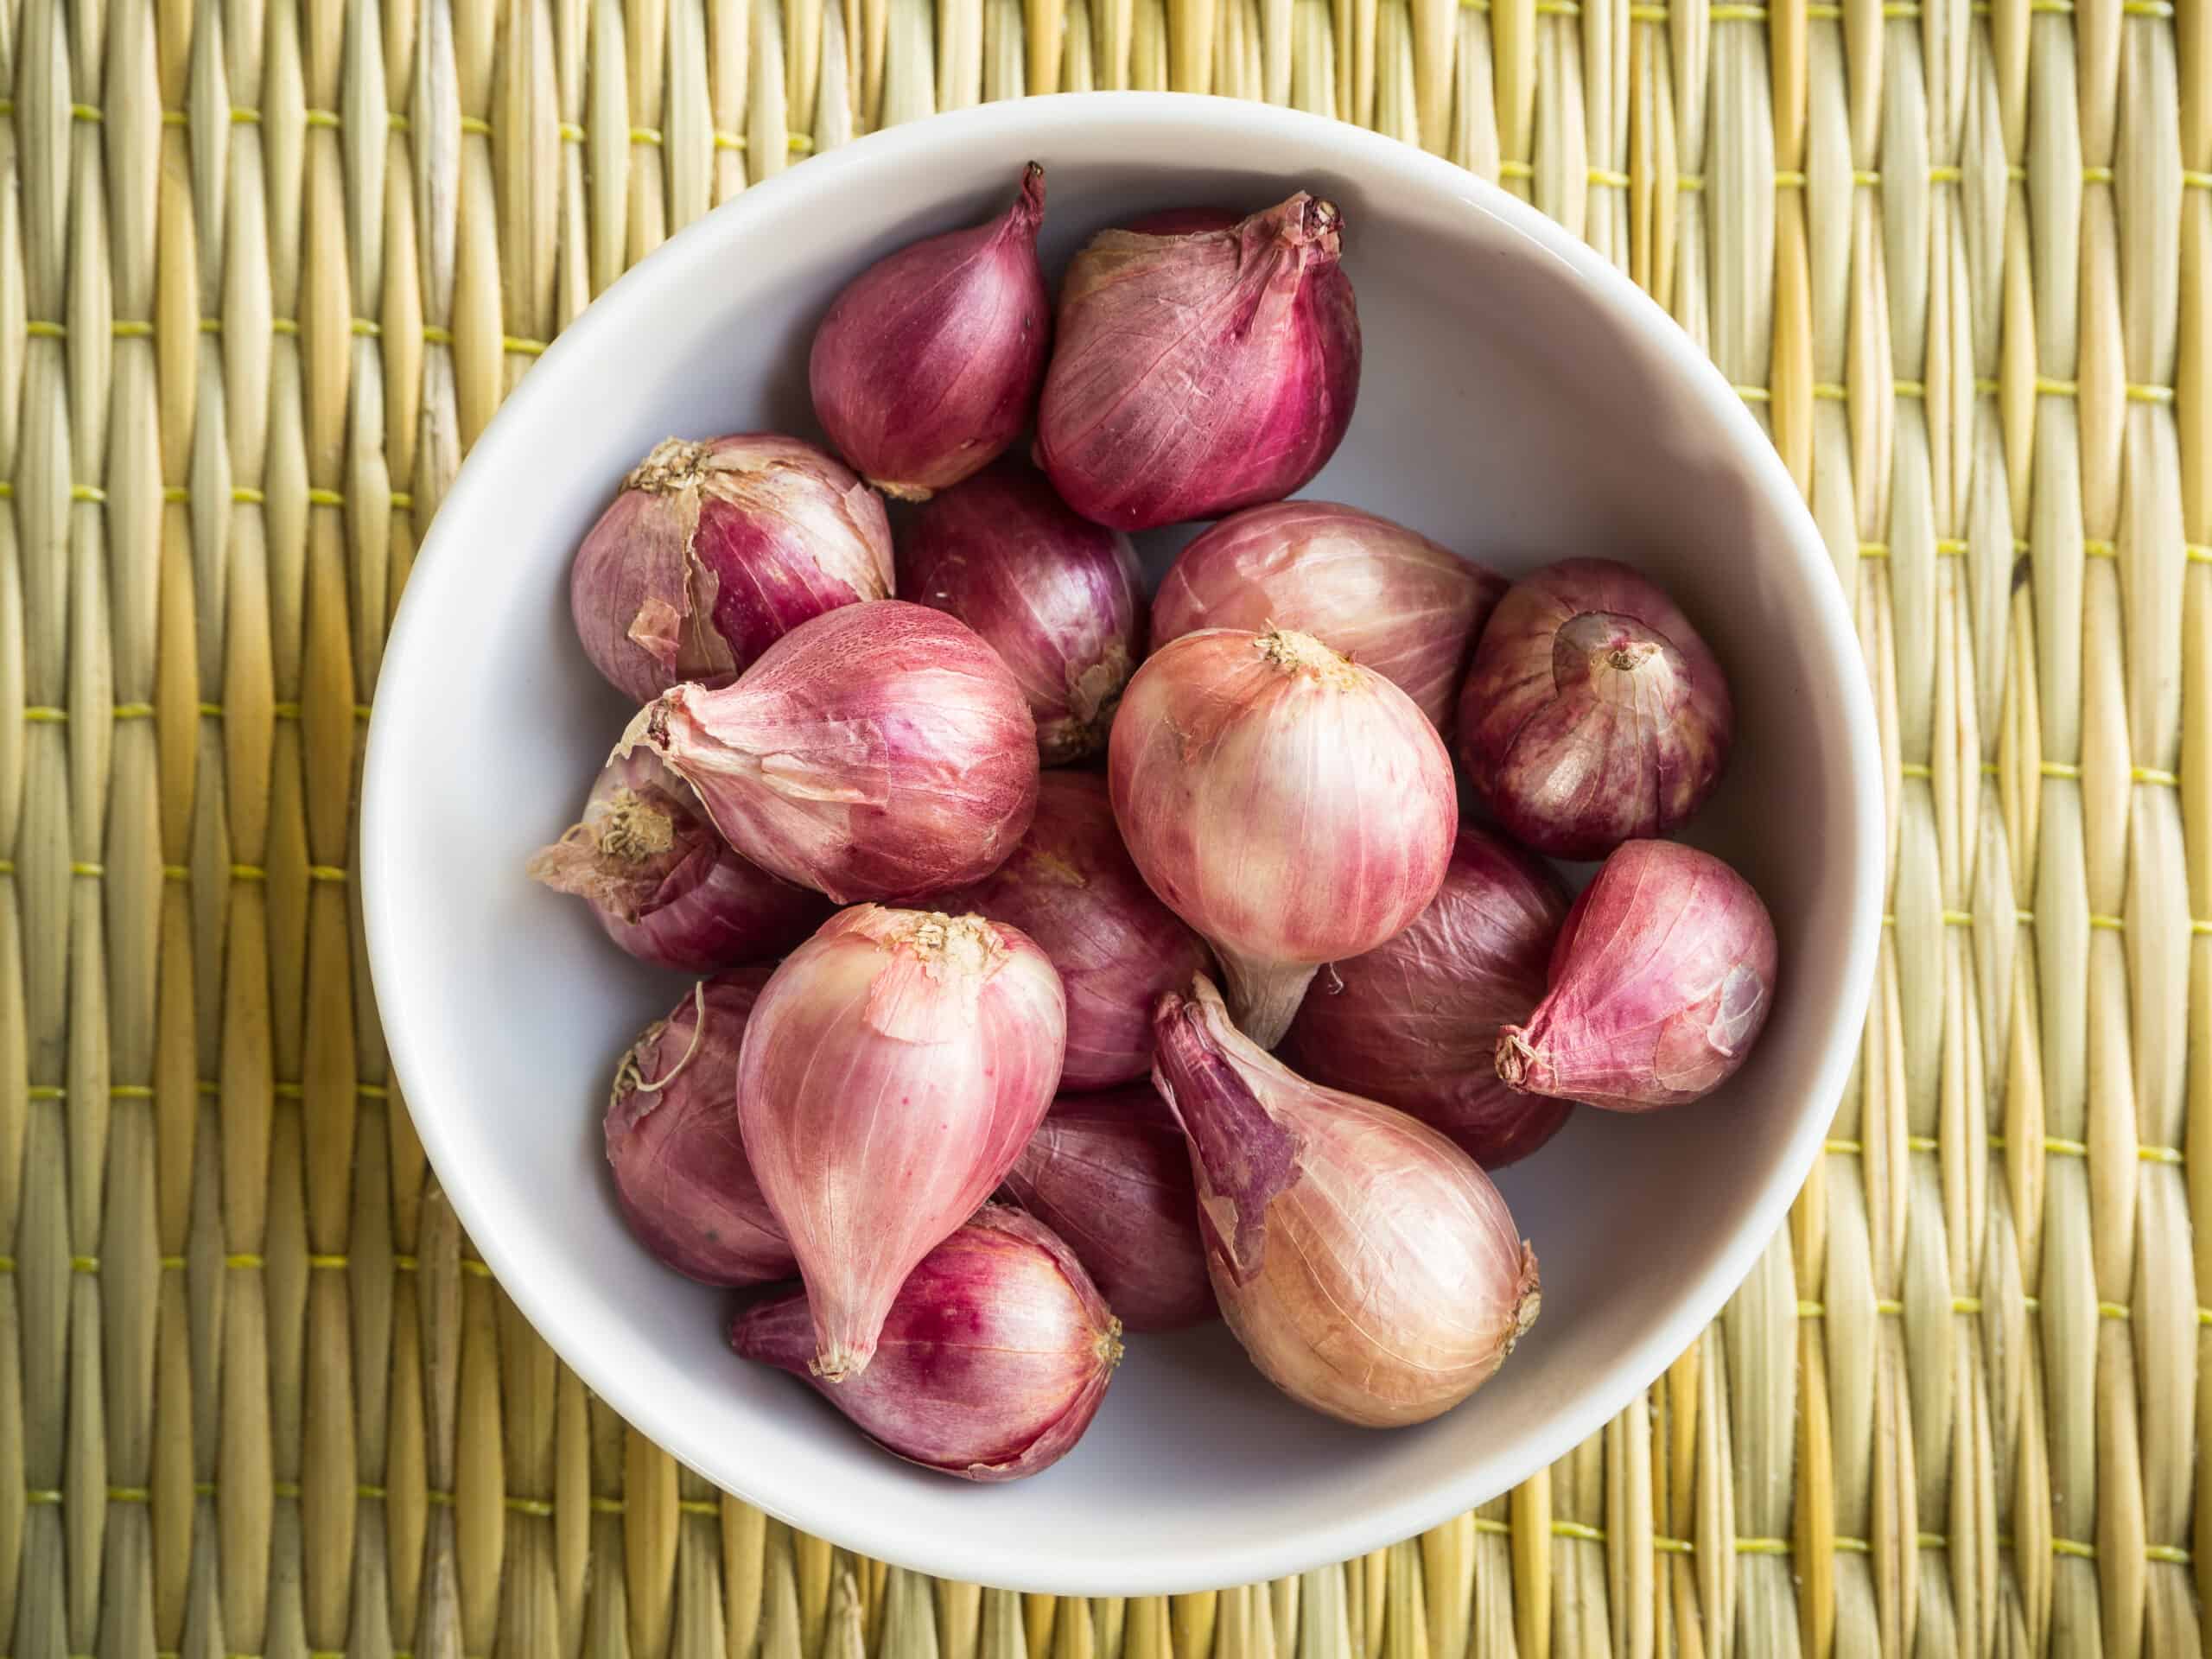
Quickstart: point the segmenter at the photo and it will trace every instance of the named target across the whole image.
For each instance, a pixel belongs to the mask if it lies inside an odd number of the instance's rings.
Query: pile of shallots
[[[1303,193],[1253,215],[1187,208],[1097,235],[1074,258],[1055,303],[1036,255],[1045,179],[1033,164],[1005,216],[894,253],[836,296],[812,341],[810,391],[830,446],[765,433],[663,442],[639,464],[575,557],[573,613],[586,653],[641,706],[569,831],[531,863],[539,880],[583,898],[622,950],[702,979],[620,1059],[603,1126],[617,1198],[639,1240],[671,1268],[712,1285],[756,1287],[729,1329],[738,1353],[800,1376],[889,1451],[974,1480],[1029,1475],[1065,1454],[1091,1421],[1130,1332],[1224,1319],[1262,1374],[1301,1403],[1357,1425],[1414,1424],[1454,1407],[1494,1372],[1538,1313],[1537,1263],[1486,1173],[1542,1147],[1577,1103],[1631,1113],[1694,1101],[1742,1064],[1772,1004],[1777,942],[1762,902],[1720,860],[1664,838],[1708,798],[1726,764],[1733,715],[1719,664],[1664,592],[1620,563],[1573,558],[1513,584],[1409,529],[1347,505],[1287,499],[1329,460],[1353,414],[1362,346],[1337,209]],[[1207,519],[1147,604],[1128,532]],[[1603,862],[1578,899],[1541,855]],[[1462,785],[1489,823],[1461,825]]]

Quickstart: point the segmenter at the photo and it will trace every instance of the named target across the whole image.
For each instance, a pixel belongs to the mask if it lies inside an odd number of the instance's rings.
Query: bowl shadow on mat
[[[424,545],[385,661],[365,782],[364,893],[372,964],[399,1077],[459,1217],[522,1311],[609,1404],[701,1473],[798,1526],[903,1566],[1010,1586],[1108,1594],[1186,1590],[1276,1576],[1382,1545],[1497,1494],[1595,1431],[1698,1332],[1783,1218],[1847,1076],[1878,931],[1882,824],[1871,713],[1850,624],[1816,536],[1758,429],[1688,344],[1584,251],[1457,169],[1367,133],[1225,101],[1116,95],[992,106],[861,141],[752,190],[628,274],[536,365],[480,442]],[[765,427],[814,434],[804,369],[811,327],[843,280],[906,240],[1001,209],[1030,156],[1051,174],[1045,257],[1056,268],[1097,226],[1178,203],[1262,204],[1314,181],[1343,206],[1367,350],[1360,404],[1344,448],[1303,495],[1357,502],[1511,572],[1575,551],[1628,556],[1671,587],[1732,671],[1739,710],[1738,763],[1691,836],[1738,863],[1774,910],[1784,953],[1776,1014],[1756,1055],[1726,1092],[1694,1109],[1640,1120],[1581,1111],[1555,1143],[1500,1181],[1543,1263],[1544,1314],[1502,1372],[1466,1406],[1431,1425],[1383,1435],[1310,1415],[1264,1385],[1220,1328],[1134,1342],[1092,1430],[1065,1462],[1028,1483],[979,1489],[907,1467],[869,1446],[792,1379],[735,1361],[722,1342],[729,1299],[663,1271],[631,1240],[616,1214],[595,1126],[615,1056],[683,987],[618,955],[578,906],[524,880],[524,859],[566,824],[629,711],[583,662],[567,617],[567,556],[634,459],[661,437]],[[1182,536],[1140,538],[1155,577]]]

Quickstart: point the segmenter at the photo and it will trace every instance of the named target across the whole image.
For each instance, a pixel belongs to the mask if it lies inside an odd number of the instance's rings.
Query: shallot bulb
[[[1006,1189],[1022,1206],[1066,1241],[1131,1332],[1176,1330],[1211,1318],[1217,1311],[1198,1221],[1192,1168],[1182,1131],[1152,1084],[1147,1082],[1114,1090],[1060,1096],[1006,1178]]]
[[[736,1096],[744,1141],[769,1205],[792,1244],[812,1308],[817,1372],[835,1382],[867,1367],[893,1299],[913,1267],[995,1189],[1052,1103],[1065,1037],[1065,1005],[1058,976],[1040,950],[1017,930],[982,919],[865,905],[842,912],[786,959],[762,993],[747,1027],[737,1069]]]
[[[737,1354],[803,1377],[875,1442],[906,1460],[970,1480],[998,1483],[1036,1474],[1071,1450],[1090,1423],[1122,1352],[1122,1326],[1068,1248],[1034,1218],[988,1204],[921,1259],[890,1304],[874,1361],[865,1373],[833,1383],[814,1370],[811,1298],[803,1291],[755,1303],[736,1315],[729,1336]]]
[[[645,747],[690,786],[724,837],[754,863],[840,902],[922,896],[978,879],[1000,865],[1027,830],[1035,805],[1039,766],[1033,723],[1020,687],[993,650],[961,622],[928,607],[894,601],[834,611],[792,631],[729,688],[677,687],[639,713],[616,753]]]
[[[1058,343],[1046,379],[1039,417],[1039,455],[1061,496],[1081,515],[1133,531],[1286,497],[1310,480],[1333,454],[1351,419],[1360,377],[1361,340],[1352,289],[1339,264],[1341,216],[1335,206],[1303,193],[1228,226],[1154,234],[1109,230],[1093,239],[1072,261],[1060,294]],[[1185,213],[1167,221],[1205,223]]]
[[[1143,652],[1144,613],[1139,569],[1128,536],[1093,524],[1070,511],[1033,467],[1007,461],[933,498],[898,539],[898,588],[909,599],[945,612],[964,622],[998,652],[1027,696],[1045,766],[1078,761],[1102,748],[1123,686]]]
[[[1060,1080],[1064,1090],[1103,1088],[1147,1077],[1153,1061],[1152,1008],[1160,993],[1184,986],[1211,961],[1204,942],[1152,893],[1122,846],[1105,781],[1086,772],[1055,772],[1043,775],[1031,829],[1005,863],[982,882],[936,897],[931,902],[954,912],[971,911],[1020,929],[1044,950],[1060,976],[1067,1001],[1066,1053]]]
[[[1613,853],[1571,909],[1551,955],[1548,994],[1525,1021],[1503,1027],[1496,1043],[1496,1072],[1510,1088],[1621,1111],[1643,1111],[1694,1101],[1717,1088],[1744,1063],[1771,1011],[1777,958],[1777,939],[1768,911],[1749,883],[1719,858],[1665,841],[1631,841]]]
[[[839,294],[816,334],[810,359],[810,381],[816,414],[837,448],[878,487],[901,499],[921,500],[969,477],[996,458],[1029,425],[1046,367],[1051,330],[1051,301],[1035,249],[1045,207],[1045,170],[1032,162],[1012,207],[995,221],[918,242],[871,266]]]
[[[1155,1080],[1188,1137],[1211,1275],[1225,1320],[1255,1363],[1281,1389],[1309,1408],[1362,1427],[1395,1427],[1427,1421],[1455,1406],[1492,1375],[1538,1314],[1538,1264],[1489,1177],[1458,1147],[1404,1113],[1303,1080],[1238,1033],[1212,985],[1201,976],[1188,995],[1161,999]]]
[[[658,445],[634,470],[578,550],[571,571],[571,610],[584,651],[604,677],[635,702],[644,702],[681,683],[725,685],[789,629],[830,609],[887,596],[893,590],[892,541],[882,502],[847,467],[811,444],[775,434],[743,434],[695,442],[671,438]]]
[[[1408,925],[1437,894],[1450,857],[1459,814],[1449,759],[1435,728],[1399,688],[1301,632],[1217,629],[1185,635],[1154,653],[1132,679],[1110,736],[1109,775],[1115,814],[1134,861],[1154,891],[1215,948],[1242,1030],[1262,1047],[1280,1041],[1319,963],[1364,954]]]
[[[818,926],[830,908],[820,895],[779,880],[740,856],[721,839],[690,790],[648,753],[634,753],[609,761],[594,782],[579,823],[528,861],[527,874],[551,888],[585,898],[610,939],[639,960],[684,972],[707,974],[738,963],[777,956]]]
[[[636,1237],[661,1262],[693,1279],[717,1286],[747,1286],[788,1279],[796,1272],[796,1259],[755,1179],[740,1134],[735,1090],[737,1059],[747,1019],[773,967],[757,963],[705,982],[643,1033],[619,1064],[602,1128],[621,1210]]]
[[[1499,1027],[1525,1020],[1545,995],[1547,963],[1569,906],[1566,889],[1548,866],[1487,832],[1468,825],[1459,833],[1445,880],[1435,899],[1406,930],[1366,955],[1338,962],[1309,988],[1282,1050],[1284,1059],[1315,1082],[1396,1107],[1442,1133],[1487,1169],[1502,1167],[1535,1151],[1555,1134],[1571,1111],[1570,1103],[1518,1094],[1500,1082],[1492,1060]]]
[[[1605,559],[1578,558],[1554,564],[1515,584],[1499,604],[1478,645],[1459,703],[1459,751],[1471,785],[1515,840],[1554,857],[1600,859],[1626,840],[1664,835],[1685,821],[1713,792],[1726,765],[1734,726],[1730,695],[1720,667],[1688,620],[1656,584],[1627,566]]]
[[[1503,578],[1404,526],[1350,506],[1300,499],[1251,507],[1225,518],[1186,545],[1161,583],[1150,613],[1155,646],[1200,628],[1227,627],[1258,632],[1277,627],[1305,631],[1403,689],[1440,729],[1449,732],[1459,690],[1478,635],[1507,585]]]

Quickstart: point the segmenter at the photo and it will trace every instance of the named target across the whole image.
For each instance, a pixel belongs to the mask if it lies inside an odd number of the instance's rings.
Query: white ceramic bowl
[[[385,658],[368,745],[361,851],[370,958],[397,1074],[444,1188],[499,1281],[566,1361],[629,1421],[708,1478],[801,1528],[893,1562],[1001,1586],[1096,1593],[1182,1591],[1274,1577],[1384,1545],[1502,1492],[1597,1430],[1692,1340],[1752,1265],[1809,1167],[1850,1067],[1875,960],[1885,834],[1874,717],[1847,606],[1815,528],[1760,429],[1697,348],[1623,276],[1530,208],[1429,155],[1340,124],[1230,100],[1116,93],[992,105],[867,137],[752,188],[625,275],[530,371],[463,467],[417,561]],[[1340,203],[1367,350],[1357,418],[1333,462],[1304,493],[1376,509],[1511,573],[1571,554],[1610,553],[1649,569],[1695,618],[1731,674],[1740,724],[1730,775],[1689,836],[1736,861],[1772,907],[1783,944],[1777,1004],[1761,1045],[1731,1086],[1699,1106],[1637,1119],[1590,1111],[1501,1184],[1542,1262],[1543,1317],[1496,1378],[1462,1408],[1417,1430],[1361,1432],[1306,1414],[1262,1382],[1222,1328],[1134,1342],[1090,1434],[1062,1464],[1027,1483],[981,1488],[912,1468],[877,1451],[791,1377],[737,1362],[722,1339],[727,1298],[661,1269],[629,1238],[613,1204],[598,1121],[614,1057],[682,988],[614,952],[579,906],[524,879],[524,856],[569,822],[626,713],[579,651],[567,613],[569,555],[632,461],[661,437],[772,427],[815,435],[804,370],[813,323],[848,277],[906,242],[1001,211],[1030,157],[1049,168],[1048,269],[1096,230],[1146,210],[1195,203],[1262,206],[1305,186]]]

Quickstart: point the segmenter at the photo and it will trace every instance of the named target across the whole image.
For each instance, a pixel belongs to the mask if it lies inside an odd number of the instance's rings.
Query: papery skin
[[[1040,779],[1036,813],[1028,832],[1002,866],[982,881],[934,897],[931,903],[955,913],[973,912],[1019,928],[1045,951],[1061,977],[1067,1001],[1066,1051],[1060,1088],[1071,1090],[1108,1087],[1147,1077],[1153,1058],[1152,1008],[1160,993],[1184,986],[1212,961],[1205,942],[1153,893],[1122,844],[1105,780],[1087,772],[1050,772]]]
[[[1339,266],[1341,216],[1334,206],[1302,193],[1230,226],[1160,235],[1109,230],[1095,238],[1072,261],[1060,291],[1057,345],[1046,375],[1039,416],[1039,456],[1063,499],[1085,518],[1130,531],[1287,497],[1310,480],[1333,454],[1351,417],[1360,378],[1361,339],[1351,286]]]
[[[1180,1329],[1214,1318],[1217,1312],[1198,1227],[1192,1172],[1182,1130],[1154,1086],[1147,1081],[1112,1090],[1060,1096],[1006,1177],[1006,1192],[1068,1243],[1130,1332],[1143,1332]]]
[[[832,1384],[811,1370],[812,1319],[804,1291],[756,1303],[738,1313],[731,1326],[731,1344],[739,1354],[802,1376],[879,1445],[909,1461],[977,1482],[1002,1482],[1033,1475],[1062,1458],[1088,1429],[1122,1354],[1121,1325],[1069,1248],[1035,1219],[1004,1206],[988,1205],[921,1260],[892,1302],[874,1360],[865,1373]]]
[[[898,588],[907,599],[944,611],[964,622],[996,651],[1023,689],[1035,720],[1041,760],[1047,767],[1083,760],[1102,748],[1123,686],[1144,652],[1145,611],[1139,567],[1128,536],[1084,520],[1061,502],[1042,474],[1021,461],[1006,460],[933,498],[897,538]]]
[[[619,1064],[602,1128],[621,1211],[633,1233],[660,1262],[692,1278],[715,1286],[748,1286],[789,1279],[797,1270],[797,1261],[760,1189],[744,1148],[737,1119],[736,1070],[741,1039],[752,1009],[774,968],[755,963],[704,982],[644,1033]]]
[[[1018,930],[982,918],[862,905],[840,912],[786,959],[763,992],[748,1025],[737,1071],[738,1112],[746,1147],[771,1208],[792,1245],[814,1313],[819,1373],[834,1382],[866,1369],[891,1300],[918,1260],[969,1217],[997,1186],[1049,1107],[1058,1081],[1065,1007],[1058,976],[1042,951]]]
[[[1046,200],[1044,168],[1030,162],[1013,207],[990,223],[924,239],[879,261],[841,291],[815,334],[810,358],[810,382],[816,413],[836,448],[879,488],[901,499],[921,500],[974,474],[1005,450],[1032,422],[1050,347],[1052,304],[1035,251]]]
[[[1109,739],[1109,778],[1116,817],[1133,860],[1154,891],[1214,947],[1241,1027],[1262,1047],[1281,1040],[1318,965],[1370,950],[1412,922],[1438,892],[1458,827],[1457,794],[1447,754],[1435,728],[1398,687],[1301,633],[1210,630],[1183,636],[1155,652],[1131,680]]]
[[[648,706],[632,722],[616,753],[645,747],[690,785],[724,837],[754,863],[839,901],[920,897],[979,879],[1001,864],[1027,830],[1034,810],[1039,768],[1034,725],[1020,689],[997,655],[961,622],[925,606],[892,600],[828,613],[786,635],[734,685],[719,690],[680,686]]]
[[[531,858],[525,870],[535,880],[585,899],[611,940],[639,960],[679,971],[702,974],[779,954],[811,931],[829,912],[822,895],[785,881],[743,859],[717,833],[690,791],[648,752],[611,760],[595,780],[579,823]]]
[[[1202,628],[1298,629],[1380,674],[1408,693],[1440,731],[1450,734],[1461,683],[1480,632],[1508,584],[1500,575],[1404,526],[1353,507],[1327,501],[1293,500],[1252,507],[1229,516],[1184,547],[1152,601],[1151,625],[1154,646]]]
[[[1565,1124],[1572,1103],[1516,1093],[1498,1078],[1493,1059],[1499,1027],[1525,1020],[1545,997],[1548,963],[1570,906],[1567,890],[1548,866],[1483,829],[1462,826],[1438,896],[1407,929],[1368,954],[1336,962],[1311,984],[1281,1050],[1281,1058],[1311,1080],[1404,1110],[1447,1137],[1487,1169],[1501,1168],[1538,1149]]]
[[[1214,987],[1201,976],[1188,995],[1161,999],[1155,1082],[1188,1136],[1211,1276],[1225,1319],[1261,1372],[1300,1404],[1361,1427],[1395,1427],[1427,1421],[1457,1405],[1493,1374],[1539,1313],[1538,1263],[1488,1176],[1451,1142],[1403,1112],[1302,1079],[1236,1032]]]
[[[583,649],[602,675],[635,702],[645,702],[680,683],[726,685],[791,627],[833,608],[890,595],[893,581],[892,537],[881,501],[844,465],[811,444],[776,434],[753,432],[696,442],[666,439],[641,461],[580,547],[571,569],[571,610]]]
[[[1746,1059],[1772,1009],[1778,948],[1770,916],[1751,886],[1722,860],[1671,841],[1631,841],[1613,853],[1571,909],[1550,958],[1548,995],[1525,1022],[1502,1029],[1496,1047],[1497,1073],[1511,1088],[1630,1113],[1687,1103],[1718,1088]]]
[[[1687,820],[1717,787],[1732,741],[1733,709],[1722,670],[1692,625],[1658,586],[1629,567],[1610,560],[1581,557],[1556,563],[1516,582],[1499,603],[1480,639],[1460,697],[1458,748],[1468,780],[1510,836],[1537,851],[1567,860],[1599,860],[1629,839],[1662,835]]]

